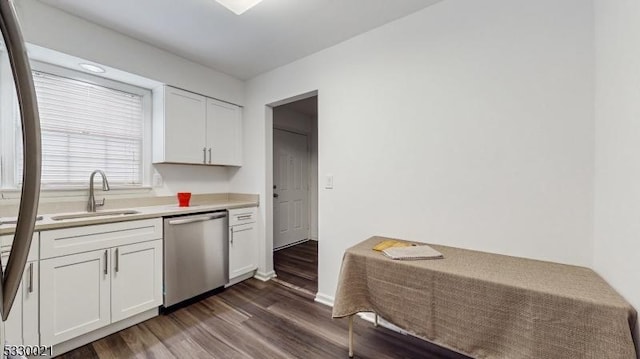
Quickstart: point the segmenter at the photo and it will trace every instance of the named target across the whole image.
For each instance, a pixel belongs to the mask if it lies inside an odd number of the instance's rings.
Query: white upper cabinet
[[[165,91],[165,119],[164,123],[165,139],[164,162],[191,163],[201,163],[203,159],[205,136],[205,124],[202,120],[206,113],[206,98],[202,96],[178,89],[167,87]]]
[[[242,120],[240,107],[186,91],[166,86],[154,92],[153,147],[153,163],[169,163],[240,166],[242,154]]]
[[[241,109],[237,106],[212,99],[207,99],[206,126],[206,131],[207,149],[211,151],[208,155],[209,163],[222,165],[241,166],[242,150],[242,126]]]

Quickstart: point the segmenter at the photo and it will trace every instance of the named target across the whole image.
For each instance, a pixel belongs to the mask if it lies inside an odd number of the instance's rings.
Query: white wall
[[[128,72],[161,82],[241,105],[244,101],[244,82],[222,73],[215,71],[119,33],[84,20],[34,0],[21,0],[16,2],[19,16],[26,41],[30,43]],[[154,189],[157,195],[170,195],[178,191],[190,191],[195,193],[218,192],[227,192],[229,188],[229,180],[228,169],[221,167],[211,167],[167,165],[155,167],[163,178],[163,185]]]
[[[594,130],[593,107],[593,3],[581,0],[503,1],[448,0],[308,57],[247,81],[245,117],[245,165],[232,176],[232,191],[259,192],[265,200],[261,209],[266,245],[261,271],[271,271],[270,247],[272,243],[271,213],[271,111],[264,105],[318,89],[319,179],[329,172],[335,176],[335,190],[319,190],[319,293],[333,297],[344,249],[372,235],[383,235],[583,265],[591,264]]]
[[[165,196],[174,195],[178,192],[207,193],[228,193],[230,189],[230,184],[228,170],[226,167],[216,166],[201,166],[170,164],[158,164],[153,167],[162,177],[162,185],[154,188],[154,194],[158,196]]]
[[[625,297],[636,309],[640,308],[640,95],[640,2],[633,0],[595,0],[596,24],[596,143],[594,268]]]
[[[310,155],[309,168],[309,194],[308,205],[310,238],[314,240],[319,240],[318,231],[318,163],[317,132],[317,117],[301,113],[291,109],[286,105],[284,105],[273,108],[273,124],[275,128],[288,130],[307,135],[309,146]]]

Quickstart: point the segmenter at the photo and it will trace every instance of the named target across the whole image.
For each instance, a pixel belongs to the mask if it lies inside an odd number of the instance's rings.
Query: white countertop
[[[253,207],[258,206],[258,201],[227,201],[211,203],[195,204],[189,207],[180,207],[175,204],[127,208],[121,208],[117,210],[132,210],[140,213],[124,215],[111,215],[83,218],[59,220],[53,220],[52,217],[63,215],[86,213],[87,212],[44,214],[42,220],[36,221],[35,231],[41,231],[55,229],[118,222],[162,217],[194,213],[206,212],[239,208]],[[15,224],[4,224],[0,226],[0,235],[15,233]],[[96,212],[110,212],[115,209]]]

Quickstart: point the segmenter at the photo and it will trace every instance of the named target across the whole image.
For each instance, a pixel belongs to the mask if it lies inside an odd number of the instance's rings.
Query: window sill
[[[130,197],[150,195],[153,193],[153,188],[148,186],[131,188],[133,187],[112,187],[108,192],[100,190],[102,188],[96,185],[95,194],[108,198],[125,197]],[[80,197],[85,198],[88,193],[88,187],[68,187],[66,188],[45,188],[41,189],[40,196],[41,199],[56,198],[76,198]],[[21,195],[21,189],[0,189],[1,199],[19,199]]]

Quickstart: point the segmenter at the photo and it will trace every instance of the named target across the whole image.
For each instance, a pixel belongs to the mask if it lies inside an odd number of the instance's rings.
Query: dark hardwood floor
[[[294,246],[279,250],[274,252],[274,268],[278,279],[308,291],[315,296],[318,288],[318,242],[310,240]]]
[[[272,281],[266,282],[251,279],[235,285],[218,294],[167,315],[161,315],[65,354],[61,358],[91,359],[96,358],[269,358],[347,358],[347,319],[331,319],[331,308],[314,302],[298,292]],[[357,318],[354,325],[355,358],[465,358],[460,355],[412,337],[399,334],[379,327],[375,328],[369,323]]]

